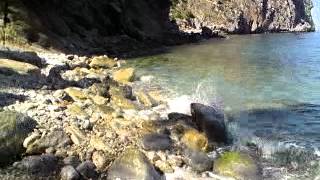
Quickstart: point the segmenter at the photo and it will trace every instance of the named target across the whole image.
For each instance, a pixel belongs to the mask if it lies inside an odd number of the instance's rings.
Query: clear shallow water
[[[239,134],[254,135],[259,138],[277,142],[292,143],[308,149],[315,149],[320,148],[320,33],[304,33],[300,34],[272,34],[237,36],[233,36],[229,39],[207,41],[202,43],[177,47],[169,49],[167,53],[154,56],[139,58],[130,62],[138,69],[138,75],[152,75],[156,77],[155,82],[173,91],[176,96],[187,95],[192,96],[203,95],[199,98],[209,103],[217,103],[233,115],[233,119],[239,126]]]

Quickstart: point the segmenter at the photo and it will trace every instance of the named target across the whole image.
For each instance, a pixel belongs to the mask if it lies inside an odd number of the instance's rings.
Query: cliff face
[[[244,33],[274,31],[308,31],[312,29],[310,12],[311,4],[310,0],[195,0],[134,0],[88,0],[48,0],[44,1],[34,0],[0,0],[0,23],[1,29],[0,36],[2,41],[18,44],[34,43],[46,47],[53,47],[61,49],[82,50],[87,51],[88,48],[99,51],[108,50],[112,53],[120,53],[126,49],[138,49],[143,47],[137,42],[149,42],[161,44],[172,44],[181,40],[177,26],[182,32],[189,29],[198,31],[204,28],[214,30],[222,30],[231,33]]]
[[[249,33],[270,32],[293,31],[312,31],[312,24],[311,13],[312,4],[311,0],[175,0],[171,10],[171,17],[176,20],[182,30],[198,30],[202,27],[206,27],[212,30],[220,30],[232,33]]]

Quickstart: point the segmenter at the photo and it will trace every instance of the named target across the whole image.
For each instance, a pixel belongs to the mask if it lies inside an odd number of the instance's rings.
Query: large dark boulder
[[[22,114],[15,112],[7,111],[0,112],[0,166],[5,165],[9,163],[15,159],[15,157],[20,156],[20,154],[24,152],[23,143],[24,139],[27,137],[28,133],[32,132],[36,125],[36,122],[32,119]]]
[[[197,103],[192,103],[191,106],[191,112],[193,121],[197,126],[199,130],[204,132],[207,136],[210,142],[226,143],[227,141],[227,133],[225,124],[224,119],[224,114],[221,112],[212,107]]]

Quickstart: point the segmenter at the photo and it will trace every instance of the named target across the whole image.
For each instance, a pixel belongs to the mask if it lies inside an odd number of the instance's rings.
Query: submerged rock
[[[249,155],[237,152],[225,152],[219,159],[215,161],[214,165],[214,169],[218,174],[232,177],[238,180],[254,180],[259,179],[258,176],[258,170],[257,166],[254,161]]]
[[[159,174],[148,160],[146,156],[140,151],[136,149],[127,149],[122,155],[122,156],[115,160],[108,172],[108,180],[125,179],[130,179],[149,180],[158,180],[162,179],[161,175]]]
[[[217,111],[215,108],[201,104],[197,103],[192,103],[191,106],[191,112],[193,121],[195,122],[199,129],[205,133],[210,141],[213,142],[221,142],[226,143],[227,141],[227,133],[225,124],[224,120],[224,116],[223,113]]]
[[[32,132],[35,127],[37,123],[35,121],[28,117],[16,112],[6,111],[0,113],[0,165],[3,165],[11,161],[17,156],[24,151],[23,144],[25,138],[27,137],[28,133]]]

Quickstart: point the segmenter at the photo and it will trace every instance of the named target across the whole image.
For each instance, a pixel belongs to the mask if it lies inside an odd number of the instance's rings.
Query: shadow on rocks
[[[8,106],[9,105],[13,104],[17,101],[23,102],[24,101],[27,99],[27,96],[22,95],[18,95],[10,93],[2,93],[1,91],[0,96],[0,107]]]

